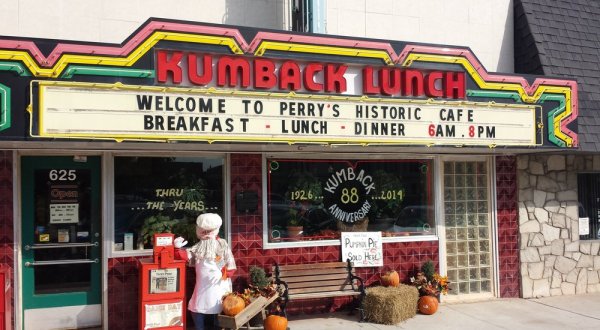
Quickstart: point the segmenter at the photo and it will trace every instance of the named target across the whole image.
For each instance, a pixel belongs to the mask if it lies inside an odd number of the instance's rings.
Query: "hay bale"
[[[416,314],[419,295],[418,291],[414,286],[404,285],[402,284],[398,287],[385,287],[379,286],[366,289],[366,295],[363,300],[363,306],[366,320],[375,323],[391,325],[404,321],[415,316]]]

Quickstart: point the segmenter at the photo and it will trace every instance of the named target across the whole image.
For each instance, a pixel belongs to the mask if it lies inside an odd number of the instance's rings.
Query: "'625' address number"
[[[76,170],[72,169],[68,170],[64,169],[53,169],[49,171],[49,179],[52,181],[73,181],[77,179]]]

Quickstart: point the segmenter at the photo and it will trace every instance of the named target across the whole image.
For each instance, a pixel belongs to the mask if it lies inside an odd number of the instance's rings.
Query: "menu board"
[[[381,232],[341,232],[342,252],[342,261],[346,261],[348,259],[354,263],[354,267],[378,267],[383,266],[382,239]]]

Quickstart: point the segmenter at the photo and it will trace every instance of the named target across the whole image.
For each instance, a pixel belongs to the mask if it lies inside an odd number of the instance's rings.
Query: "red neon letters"
[[[188,84],[200,86],[214,85],[218,87],[267,90],[274,89],[285,91],[301,91],[343,94],[347,90],[346,72],[349,66],[343,64],[310,62],[301,64],[293,60],[280,61],[264,58],[252,58],[240,56],[220,56],[190,52],[158,50],[156,58],[157,82],[164,84]],[[367,66],[362,69],[363,94],[372,95],[444,98],[460,99],[465,98],[465,74],[461,72],[432,71],[424,72],[419,70],[390,67],[376,68]]]

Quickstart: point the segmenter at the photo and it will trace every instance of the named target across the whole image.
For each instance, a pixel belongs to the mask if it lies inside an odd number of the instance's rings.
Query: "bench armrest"
[[[366,294],[364,284],[364,282],[362,278],[352,273],[353,266],[349,258],[347,260],[347,266],[348,274],[352,288],[353,290],[361,292],[360,293],[362,297]],[[355,287],[355,284],[354,280],[356,280],[358,287]]]
[[[280,273],[279,266],[276,262],[275,266],[275,270],[274,273],[275,279],[274,283],[276,284],[276,290],[280,293],[280,297],[281,303],[280,307],[285,317],[287,317],[286,308],[287,304],[289,300],[289,289],[288,284],[284,281],[280,279]]]

